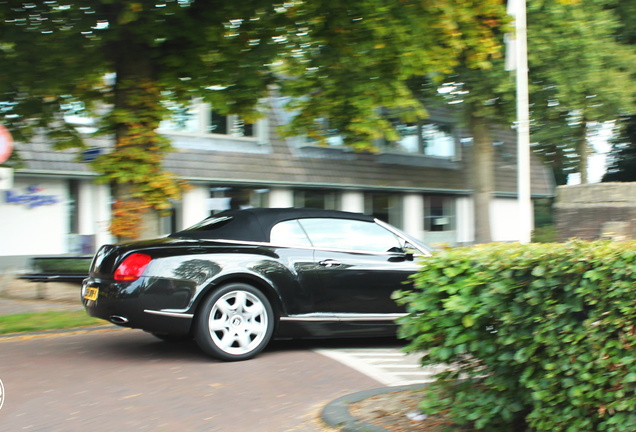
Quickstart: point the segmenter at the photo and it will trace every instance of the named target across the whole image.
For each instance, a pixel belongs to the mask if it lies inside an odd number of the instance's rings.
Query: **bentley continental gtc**
[[[405,312],[390,298],[419,267],[418,259],[430,255],[429,249],[420,242],[388,224],[367,215],[327,210],[303,209],[263,209],[229,210],[215,215],[191,227],[160,239],[102,246],[93,259],[89,274],[82,287],[82,300],[88,314],[121,326],[142,329],[164,340],[193,338],[204,353],[224,361],[246,360],[260,353],[272,338],[316,338],[382,336],[396,335],[395,319]]]

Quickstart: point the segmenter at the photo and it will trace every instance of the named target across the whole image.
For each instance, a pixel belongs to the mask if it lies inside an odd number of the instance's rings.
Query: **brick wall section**
[[[565,241],[572,238],[577,238],[585,240],[593,240],[603,238],[610,238],[618,240],[627,239],[636,239],[636,183],[600,183],[596,184],[569,186],[558,186],[555,204],[555,216],[558,241]]]

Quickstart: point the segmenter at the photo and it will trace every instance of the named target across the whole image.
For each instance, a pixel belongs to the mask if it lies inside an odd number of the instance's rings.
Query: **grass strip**
[[[84,310],[78,310],[74,311],[54,311],[16,314],[12,315],[0,316],[0,334],[5,334],[42,331],[49,330],[74,328],[104,324],[103,320],[88,316]]]

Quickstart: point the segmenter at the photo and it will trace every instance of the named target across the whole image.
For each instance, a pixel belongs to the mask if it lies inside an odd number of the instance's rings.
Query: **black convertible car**
[[[261,208],[219,213],[187,229],[159,239],[101,247],[94,257],[89,274],[82,287],[83,304],[90,315],[123,326],[143,329],[164,340],[193,337],[204,352],[218,359],[229,361],[249,359],[259,353],[273,337],[284,338],[394,335],[396,328],[394,320],[404,312],[390,297],[419,268],[416,257],[429,256],[429,250],[419,242],[386,223],[362,214],[312,209],[269,209]]]

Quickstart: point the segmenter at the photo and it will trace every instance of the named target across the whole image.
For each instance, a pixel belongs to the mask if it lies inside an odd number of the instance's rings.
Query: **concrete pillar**
[[[457,197],[455,203],[457,240],[458,244],[472,244],[475,238],[474,229],[474,204],[472,198],[466,197]]]
[[[78,218],[78,234],[83,235],[91,235],[96,233],[97,229],[96,222],[99,209],[99,202],[97,194],[94,193],[94,189],[99,186],[93,184],[89,181],[84,180],[79,182],[78,189],[78,200],[77,204]]]
[[[114,239],[109,230],[112,213],[111,207],[112,199],[109,185],[92,185],[94,209],[95,237],[95,242],[96,250],[100,245],[113,243]]]
[[[423,240],[424,236],[424,197],[420,194],[406,194],[403,198],[403,230],[417,239]]]
[[[96,251],[102,244],[111,243],[112,239],[109,229],[111,215],[111,211],[110,207],[111,203],[109,186],[103,185],[97,185],[89,180],[83,180],[78,183],[77,209],[78,221],[78,234],[82,236],[82,248],[76,252],[85,253],[91,253]],[[91,247],[89,246],[92,242],[92,250],[87,250]]]
[[[271,188],[269,195],[269,208],[286,208],[293,207],[294,204],[293,199],[293,190],[286,188]]]
[[[364,195],[362,191],[343,191],[341,198],[341,210],[351,212],[364,213]]]
[[[210,211],[208,207],[208,201],[210,197],[209,186],[205,185],[193,185],[192,188],[184,193],[182,198],[181,213],[181,217],[177,219],[180,226],[177,226],[177,229],[184,229],[193,225],[210,216]]]

